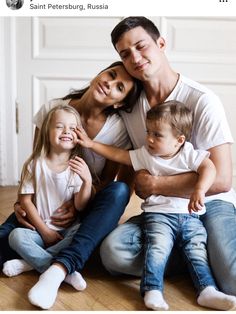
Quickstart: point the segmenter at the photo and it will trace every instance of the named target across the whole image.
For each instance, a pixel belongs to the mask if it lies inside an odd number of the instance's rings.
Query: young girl
[[[146,307],[155,310],[167,310],[168,306],[162,294],[165,266],[175,242],[180,249],[186,261],[198,295],[197,301],[200,305],[220,310],[236,310],[236,297],[219,292],[208,263],[206,247],[207,233],[198,215],[205,214],[204,200],[205,194],[214,182],[216,172],[214,165],[209,158],[209,152],[201,150],[194,150],[193,145],[185,140],[190,140],[192,125],[192,113],[183,103],[176,101],[170,101],[154,106],[147,112],[146,125],[146,145],[139,149],[128,151],[109,146],[90,140],[82,130],[76,131],[80,137],[78,141],[81,145],[91,149],[111,160],[133,166],[136,171],[143,169],[147,169],[152,176],[168,176],[193,171],[197,172],[199,176],[190,200],[177,197],[170,197],[162,195],[152,195],[143,202],[142,207],[144,214],[143,232],[145,237],[144,244],[144,263],[140,288]]]
[[[30,157],[24,164],[19,191],[19,200],[21,205],[25,210],[30,223],[35,227],[35,231],[24,228],[17,228],[12,231],[9,236],[9,242],[11,246],[24,260],[12,260],[4,264],[3,271],[6,275],[11,276],[16,275],[23,271],[29,270],[33,268],[41,272],[48,268],[53,255],[57,253],[63,248],[69,245],[73,236],[79,227],[79,219],[69,228],[56,227],[51,222],[51,216],[60,205],[65,202],[74,199],[74,206],[80,212],[85,208],[91,196],[92,179],[88,167],[82,158],[78,157],[79,150],[77,146],[75,130],[80,124],[80,118],[78,112],[70,106],[64,105],[59,105],[50,110],[46,116],[41,127],[37,142]],[[85,282],[78,272],[68,276],[65,281],[71,283],[72,277],[76,277],[77,286],[75,288],[82,291],[86,286]]]

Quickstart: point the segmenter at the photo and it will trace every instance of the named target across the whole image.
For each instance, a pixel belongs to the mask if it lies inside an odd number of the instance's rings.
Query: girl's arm
[[[102,155],[102,156],[115,162],[121,163],[122,164],[131,166],[132,165],[129,153],[127,150],[122,149],[109,145],[99,143],[94,141],[89,138],[84,130],[80,128],[79,127],[76,131],[76,132],[79,137],[78,142],[81,146],[86,147],[91,149],[98,154]]]
[[[19,197],[20,206],[25,210],[27,217],[32,225],[35,226],[36,229],[40,234],[44,241],[47,246],[49,246],[56,243],[57,242],[63,238],[55,231],[50,229],[44,222],[40,216],[32,200],[33,198],[33,194],[20,194]]]
[[[72,171],[76,173],[80,177],[82,181],[82,185],[79,191],[80,192],[75,193],[74,196],[74,203],[75,207],[77,210],[81,210],[85,208],[88,202],[91,197],[92,189],[92,178],[89,169],[87,165],[83,159],[77,156],[75,159],[71,159],[69,162],[70,167]]]

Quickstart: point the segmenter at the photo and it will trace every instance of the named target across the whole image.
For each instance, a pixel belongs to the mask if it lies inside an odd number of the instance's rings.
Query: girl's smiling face
[[[49,139],[52,150],[53,149],[56,151],[71,150],[74,148],[77,142],[77,137],[74,131],[76,129],[77,125],[77,121],[76,116],[72,113],[68,112],[64,110],[57,110],[53,115],[50,123],[49,134]]]

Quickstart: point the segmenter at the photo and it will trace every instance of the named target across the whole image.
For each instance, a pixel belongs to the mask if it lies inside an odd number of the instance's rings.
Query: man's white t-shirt
[[[192,144],[188,142],[186,142],[178,153],[172,158],[168,159],[164,159],[160,157],[152,155],[148,152],[145,146],[143,146],[139,149],[129,151],[130,156],[133,168],[136,171],[143,169],[145,169],[149,171],[151,175],[158,176],[166,176],[189,172],[194,171],[196,172],[198,168],[204,159],[210,155],[209,152],[202,150],[194,150]],[[188,213],[188,206],[189,200],[187,199],[176,197],[168,197],[160,195],[151,195],[142,203],[141,208],[146,212],[171,213]],[[206,212],[204,208],[196,213],[200,215]]]
[[[198,83],[180,75],[178,82],[166,101],[173,100],[177,100],[181,102],[193,112],[194,117],[192,137],[190,141],[193,145],[195,149],[207,150],[222,144],[229,143],[233,143],[233,139],[229,127],[224,110],[223,106],[220,100],[212,91]],[[140,97],[133,109],[132,113],[120,112],[123,119],[134,148],[139,148],[145,145],[146,133],[146,114],[150,107],[144,91]],[[228,192],[206,197],[206,202],[215,199],[221,199],[233,203],[236,207],[236,195],[232,188],[232,190]]]
[[[121,116],[114,114],[107,117],[106,121],[102,128],[93,140],[100,142],[104,144],[116,146],[125,149],[131,148],[131,145],[127,131]],[[81,148],[82,154],[82,158],[84,159],[88,166],[92,175],[94,183],[96,180],[96,178],[100,176],[105,165],[106,159],[100,155],[97,154],[86,148]],[[65,100],[59,99],[55,99],[42,106],[38,112],[35,116],[33,121],[36,126],[40,129],[42,125],[44,119],[47,113],[53,108],[58,105],[69,105],[70,99]]]
[[[54,230],[60,230],[64,228],[53,226],[51,223],[50,215],[51,217],[59,207],[67,201],[71,200],[74,194],[78,192],[81,188],[82,182],[81,178],[70,170],[69,167],[65,170],[59,173],[56,173],[49,169],[44,158],[40,158],[36,161],[35,168],[35,185],[32,180],[25,181],[19,194],[34,194],[34,203],[40,216],[45,223],[50,228]],[[29,167],[29,171],[32,172],[32,161]]]

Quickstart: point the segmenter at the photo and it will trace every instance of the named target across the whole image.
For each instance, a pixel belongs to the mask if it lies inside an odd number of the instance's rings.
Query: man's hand
[[[19,223],[23,225],[23,226],[32,230],[35,230],[35,228],[27,219],[25,210],[22,208],[19,202],[16,202],[14,205],[14,211],[17,219]]]
[[[77,212],[75,207],[74,206],[73,200],[72,200],[65,203],[59,208],[56,210],[53,216],[51,216],[51,221],[53,225],[61,227],[66,228],[72,224],[76,218],[78,212]]]
[[[135,192],[140,198],[145,199],[151,195],[153,194],[157,194],[153,191],[155,191],[156,181],[157,181],[157,177],[153,176],[146,170],[140,170],[136,172],[135,177],[135,182],[134,186]]]

